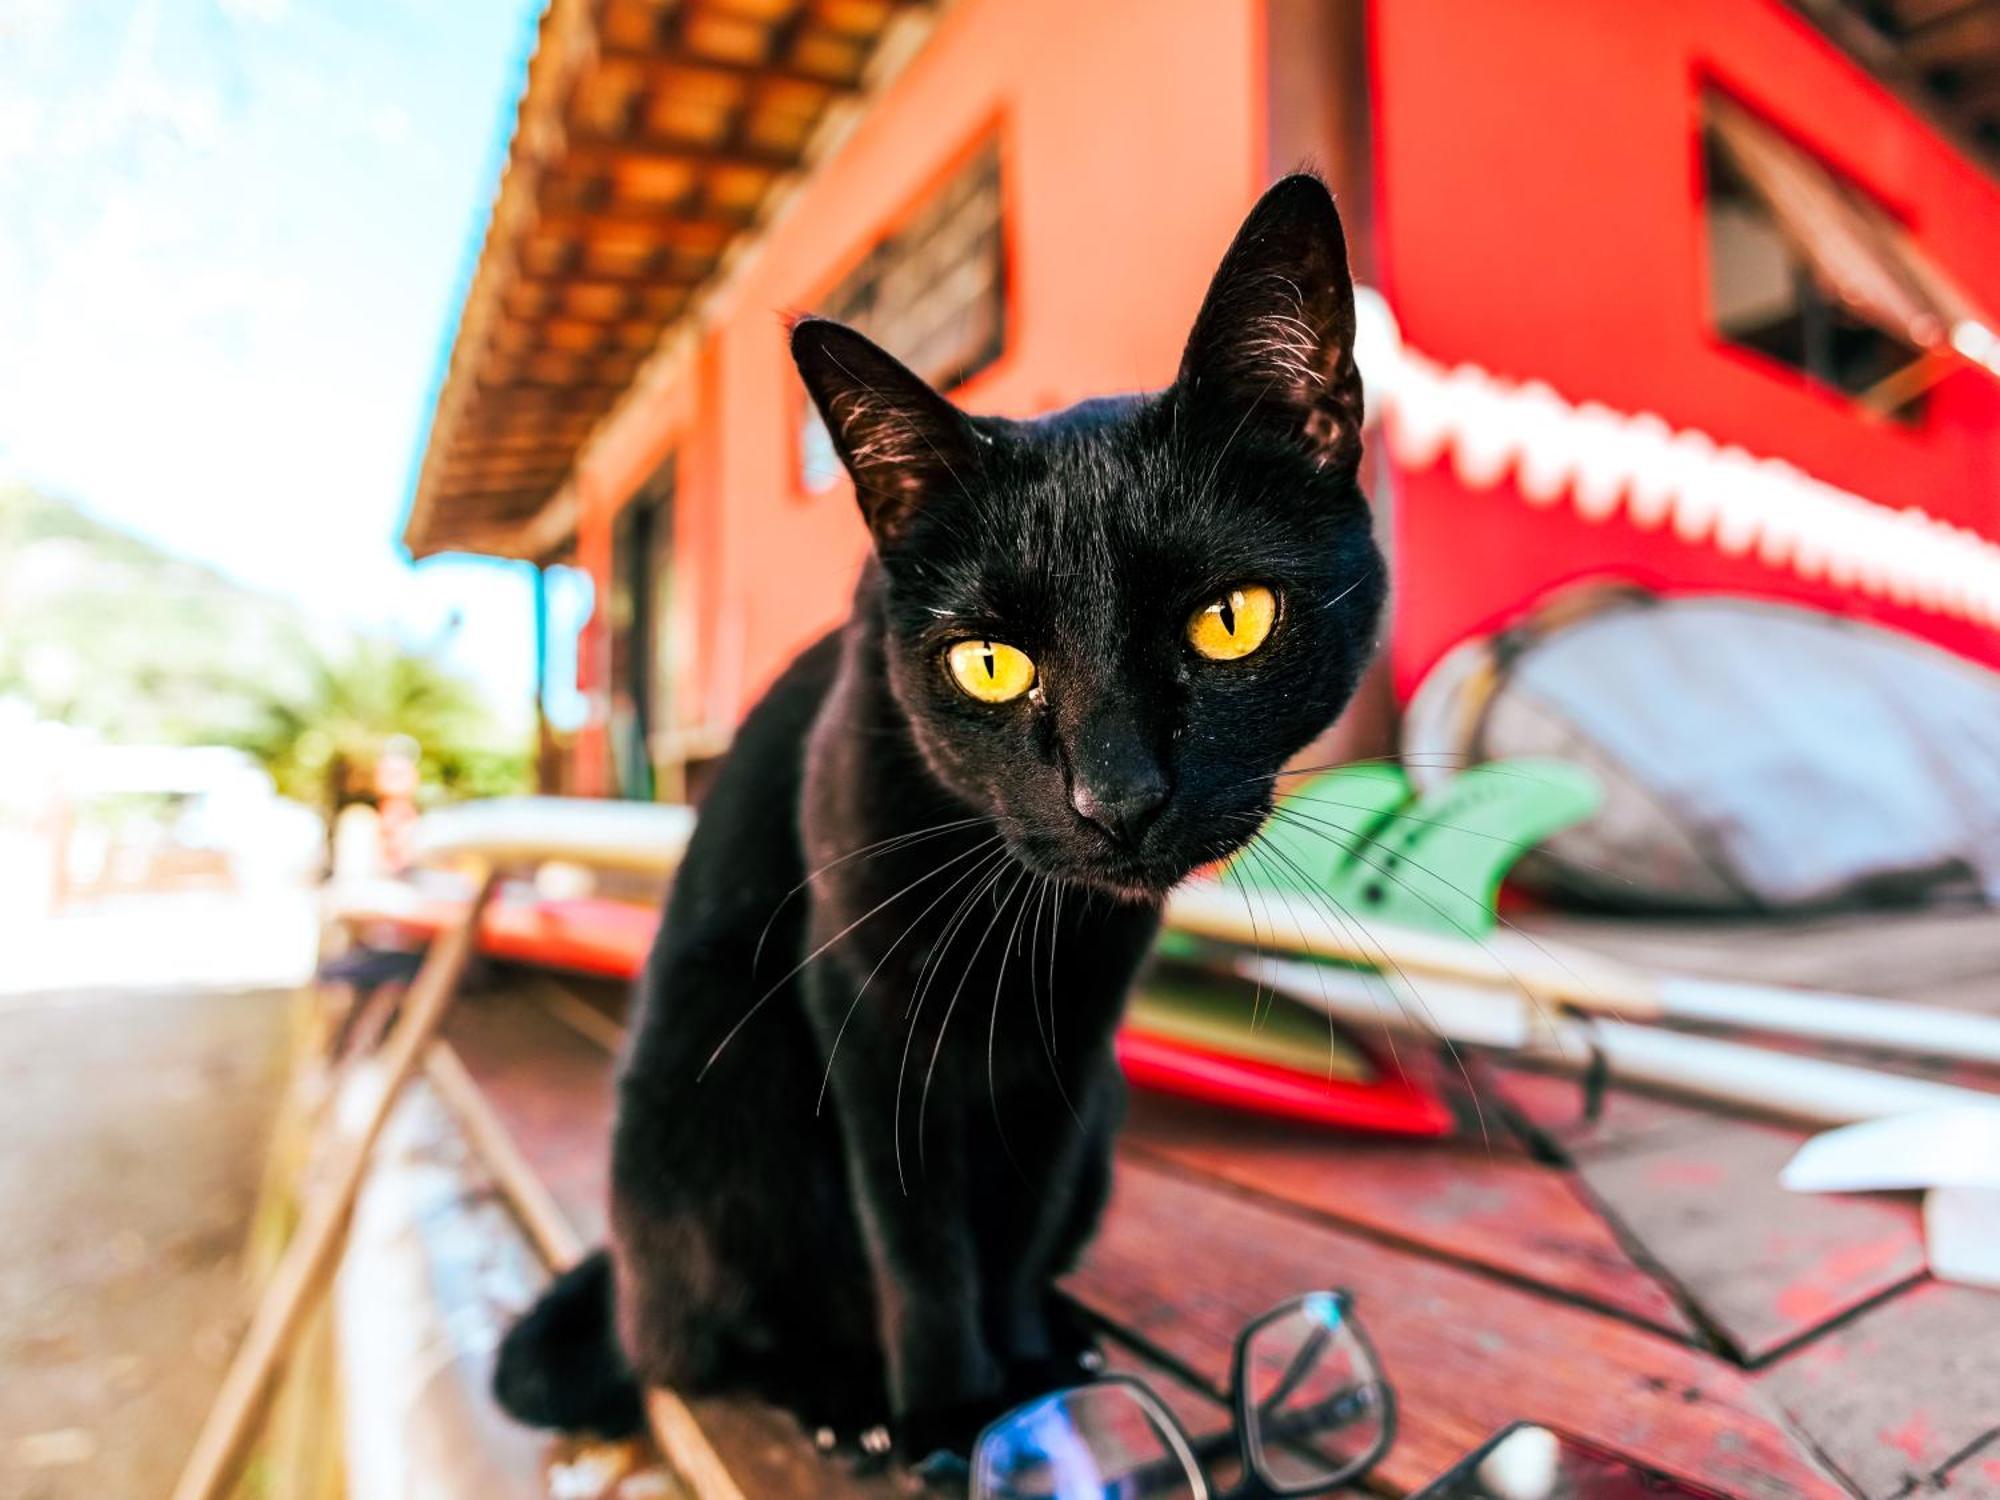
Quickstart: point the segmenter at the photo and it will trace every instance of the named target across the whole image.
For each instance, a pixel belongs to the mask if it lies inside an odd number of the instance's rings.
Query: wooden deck
[[[1518,1417],[1546,1421],[1740,1496],[2000,1497],[2000,1295],[1938,1284],[1926,1277],[1916,1196],[1803,1197],[1781,1191],[1775,1173],[1806,1132],[1614,1089],[1599,1120],[1585,1122],[1574,1083],[1482,1063],[1471,1074],[1484,1124],[1437,1146],[1349,1139],[1136,1096],[1105,1229],[1067,1289],[1105,1324],[1118,1363],[1148,1373],[1198,1430],[1222,1427],[1227,1358],[1237,1329],[1276,1300],[1321,1285],[1350,1287],[1402,1398],[1402,1434],[1371,1485],[1389,1495],[1413,1490],[1494,1429]],[[602,1233],[610,1062],[622,1009],[618,990],[503,970],[497,983],[463,1001],[448,1026],[450,1043],[562,1211],[588,1239]],[[1745,928],[1548,919],[1538,924],[1583,945],[1684,970],[1809,983],[2000,1013],[2000,918],[1938,915]],[[819,1459],[784,1418],[728,1403],[700,1402],[695,1411],[746,1498],[906,1494],[888,1476],[855,1477]]]

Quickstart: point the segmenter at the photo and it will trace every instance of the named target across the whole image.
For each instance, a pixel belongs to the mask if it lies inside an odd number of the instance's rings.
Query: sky
[[[392,632],[472,673],[509,717],[529,711],[534,658],[528,570],[519,565],[457,558],[411,566],[398,541],[437,377],[499,173],[541,0],[0,0],[0,478],[21,479],[265,590],[293,598],[319,619]]]

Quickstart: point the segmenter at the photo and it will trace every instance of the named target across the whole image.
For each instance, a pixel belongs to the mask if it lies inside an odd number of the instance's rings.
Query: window
[[[1878,202],[1730,98],[1712,91],[1703,100],[1703,147],[1712,316],[1722,337],[1800,371],[1824,386],[1907,419],[1920,413],[1922,383],[1904,378],[1949,331],[1929,280],[1932,274],[1903,229]]]
[[[1004,349],[1006,298],[1000,159],[997,142],[991,142],[921,203],[895,231],[880,241],[851,273],[821,301],[818,311],[860,330],[941,390],[951,390],[995,362]],[[809,491],[825,490],[840,476],[840,466],[828,436],[809,402],[805,406],[799,446],[801,484]]]

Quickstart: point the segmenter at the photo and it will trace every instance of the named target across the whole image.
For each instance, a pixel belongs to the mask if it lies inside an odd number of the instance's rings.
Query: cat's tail
[[[491,1384],[496,1400],[511,1416],[528,1425],[620,1437],[636,1432],[644,1422],[640,1386],[618,1341],[613,1315],[614,1279],[608,1251],[598,1250],[558,1277],[505,1336],[499,1350]]]

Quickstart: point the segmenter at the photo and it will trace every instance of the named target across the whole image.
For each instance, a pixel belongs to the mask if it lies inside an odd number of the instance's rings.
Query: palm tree
[[[475,687],[428,657],[389,640],[361,638],[338,657],[317,655],[308,661],[303,691],[269,695],[259,704],[255,724],[237,743],[261,760],[283,794],[323,810],[330,821],[347,803],[372,799],[376,764],[393,741],[415,741],[423,790],[430,796],[482,796],[524,790],[528,785],[529,748],[501,736]]]

